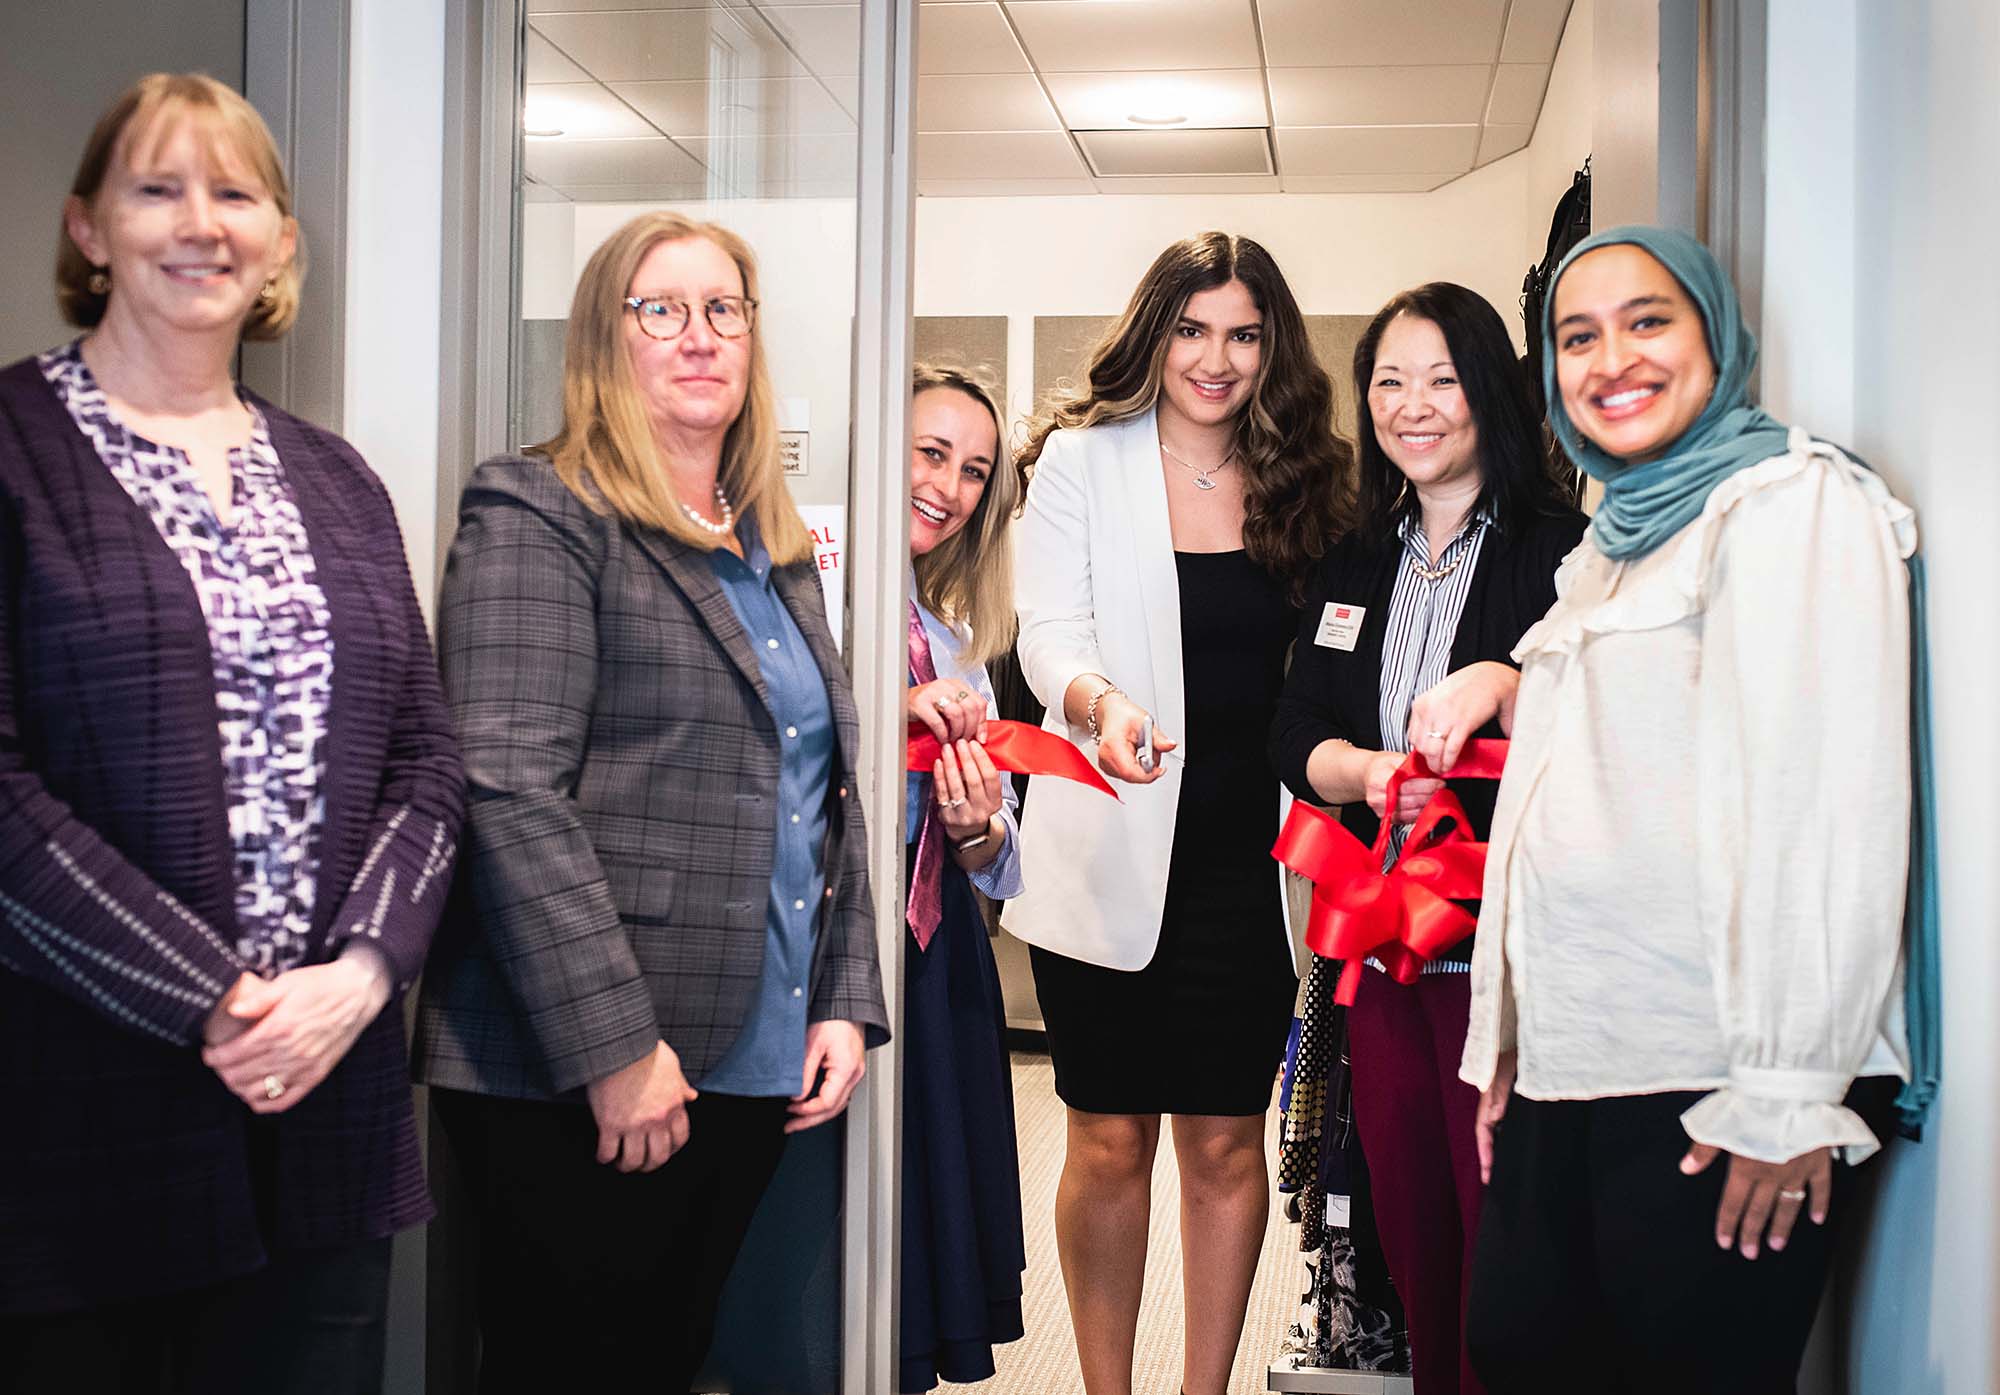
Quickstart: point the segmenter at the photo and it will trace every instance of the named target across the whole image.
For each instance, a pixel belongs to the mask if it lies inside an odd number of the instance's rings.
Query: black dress
[[[1278,779],[1267,750],[1268,733],[1298,617],[1279,582],[1242,552],[1175,553],[1179,583],[1188,754],[1181,785],[1160,938],[1152,962],[1137,972],[1108,969],[1031,946],[1033,970],[1061,1098],[1074,1109],[1101,1113],[1252,1115],[1267,1110],[1287,1039],[1297,984],[1283,930],[1279,877],[1271,852],[1278,828]]]

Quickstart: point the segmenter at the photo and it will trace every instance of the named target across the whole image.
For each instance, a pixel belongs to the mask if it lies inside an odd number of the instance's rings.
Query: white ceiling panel
[[[1032,74],[926,75],[917,78],[916,118],[918,131],[966,132],[971,131],[1059,131],[1063,128],[1040,83]]]
[[[1012,180],[963,180],[949,179],[918,181],[915,192],[921,197],[1004,197],[1093,196],[1098,192],[1095,184],[1087,178],[1072,179]]]
[[[708,127],[715,115],[730,123],[725,129],[736,133],[774,135],[835,133],[854,130],[853,119],[820,84],[809,78],[745,79],[718,87],[705,81],[614,83],[611,90],[666,134],[676,137],[705,137],[713,134]]]
[[[1340,67],[1332,68],[1272,68],[1268,74],[1275,122],[1280,126],[1477,123],[1482,119],[1492,69],[1486,65]]]
[[[1262,126],[1251,129],[1211,130],[1099,130],[1075,133],[1096,176],[1241,176],[1274,174],[1267,131]]]
[[[1497,58],[1507,0],[1259,0],[1266,50],[1271,66],[1372,66],[1488,64]]]
[[[1063,119],[1071,129],[1112,129],[1132,125],[1134,117],[1183,116],[1186,128],[1265,126],[1268,121],[1262,70],[1256,68],[1162,72],[1099,72],[1049,73],[1045,80]]]
[[[856,76],[860,66],[860,12],[858,4],[795,4],[759,4],[758,11],[781,36],[808,70],[824,75]]]
[[[834,135],[690,140],[684,143],[694,157],[743,195],[771,185],[787,185],[801,181],[835,185],[847,193],[854,192],[856,164],[856,138],[851,134],[843,137]]]
[[[1538,116],[1550,71],[1548,65],[1502,64],[1497,67],[1490,104],[1485,114],[1486,122],[1498,124],[1526,124],[1532,126]]]
[[[1250,194],[1283,192],[1279,177],[1273,176],[1180,176],[1103,178],[1096,182],[1097,191],[1104,194]]]
[[[570,197],[561,190],[530,178],[523,181],[522,190],[523,201],[527,203],[565,203],[571,201]]]
[[[659,10],[694,10],[718,7],[727,0],[528,0],[527,9],[531,19],[541,15],[580,12]]]
[[[976,134],[930,133],[917,137],[915,176],[919,181],[980,178],[1008,180],[1082,178],[1088,176],[1068,137],[1060,133],[994,133]]]
[[[692,156],[663,136],[637,140],[527,141],[523,160],[530,174],[543,181],[565,189],[577,184],[618,184],[702,182],[706,171]]]
[[[1490,123],[1482,131],[1476,162],[1479,167],[1524,148],[1532,138],[1534,127],[1530,124],[1495,125]]]
[[[923,74],[1027,73],[1032,69],[997,3],[990,3],[923,5],[918,16],[918,73]]]
[[[1502,62],[1548,63],[1553,61],[1562,37],[1571,5],[1570,0],[1513,0],[1507,21],[1505,38],[1499,57]]]
[[[1441,186],[1460,176],[1458,171],[1327,175],[1309,176],[1286,174],[1282,180],[1285,191],[1291,193],[1388,193],[1425,192]]]
[[[535,84],[525,88],[524,129],[532,145],[547,139],[575,140],[640,138],[660,135],[661,131],[606,88],[596,82]],[[536,133],[554,133],[537,137]]]
[[[588,81],[591,74],[564,55],[537,30],[530,25],[526,33],[525,66],[525,80],[528,84]]]
[[[704,80],[721,67],[737,78],[798,75],[801,71],[776,38],[760,25],[752,32],[727,11],[709,9],[576,13],[538,17],[535,27],[601,82]]]
[[[1393,173],[1444,170],[1462,172],[1473,165],[1480,128],[1476,125],[1455,126],[1406,126],[1279,128],[1276,133],[1280,169],[1288,181],[1292,175]]]
[[[563,191],[573,203],[660,203],[706,201],[713,192],[704,180],[629,184],[575,185]]]
[[[1009,0],[1007,7],[1037,68],[1045,74],[1072,71],[1256,67],[1261,61],[1250,0]]]

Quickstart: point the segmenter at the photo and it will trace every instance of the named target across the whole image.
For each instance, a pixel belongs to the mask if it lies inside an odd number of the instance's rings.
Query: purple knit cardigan
[[[196,1286],[259,1269],[270,1250],[382,1237],[432,1214],[416,1138],[401,1013],[392,1002],[322,1085],[290,1111],[258,1123],[198,1059],[201,1023],[237,974],[232,870],[206,625],[189,579],[148,516],[125,494],[29,359],[0,371],[0,1013],[0,1312],[61,1311]],[[358,934],[385,952],[401,992],[416,979],[444,903],[463,810],[463,772],[390,502],[382,486],[345,442],[260,400],[308,531],[337,654],[327,737],[320,875],[309,962],[324,962]]]

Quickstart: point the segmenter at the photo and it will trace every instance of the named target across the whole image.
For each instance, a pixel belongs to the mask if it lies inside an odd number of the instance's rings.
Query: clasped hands
[[[954,844],[988,829],[1004,802],[1003,776],[984,749],[988,716],[986,701],[959,679],[942,679],[907,689],[906,710],[908,721],[921,722],[940,742],[941,754],[933,764],[933,794],[947,835]]]
[[[1825,1224],[1832,1197],[1832,1148],[1821,1147],[1775,1164],[1695,1142],[1678,1163],[1681,1174],[1691,1177],[1702,1173],[1719,1157],[1728,1157],[1728,1173],[1716,1215],[1715,1240],[1721,1250],[1735,1248],[1746,1260],[1755,1260],[1764,1246],[1777,1253],[1786,1247],[1802,1210],[1816,1226]],[[1509,1051],[1500,1055],[1492,1082],[1482,1094],[1476,1115],[1475,1138],[1483,1185],[1491,1181],[1496,1133],[1507,1111],[1518,1064],[1517,1053]]]
[[[383,955],[366,948],[349,952],[327,963],[290,969],[268,980],[245,972],[217,1003],[204,1025],[202,1059],[234,1094],[258,1114],[276,1114],[290,1109],[322,1082],[386,1005],[392,992],[391,971]]]

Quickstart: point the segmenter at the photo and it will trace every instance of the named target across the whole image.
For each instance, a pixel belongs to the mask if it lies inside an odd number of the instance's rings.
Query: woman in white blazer
[[[1211,231],[1168,247],[1150,267],[1118,324],[1092,354],[1085,383],[1040,419],[1022,456],[1034,471],[1016,548],[1021,669],[1048,710],[1046,728],[1095,747],[1101,768],[1124,785],[1121,804],[1066,781],[1037,781],[1020,840],[1026,891],[1007,907],[1006,927],[1028,943],[1069,1134],[1055,1225],[1084,1379],[1089,1395],[1127,1395],[1144,1267],[1151,1175],[1162,1115],[1172,1115],[1181,1186],[1186,1314],[1184,1385],[1189,1395],[1220,1395],[1234,1358],[1269,1201],[1262,1132],[1296,987],[1270,850],[1277,828],[1280,786],[1265,749],[1303,574],[1336,534],[1349,473],[1347,452],[1332,431],[1332,385],[1313,357],[1297,305],[1270,255],[1255,242]]]

